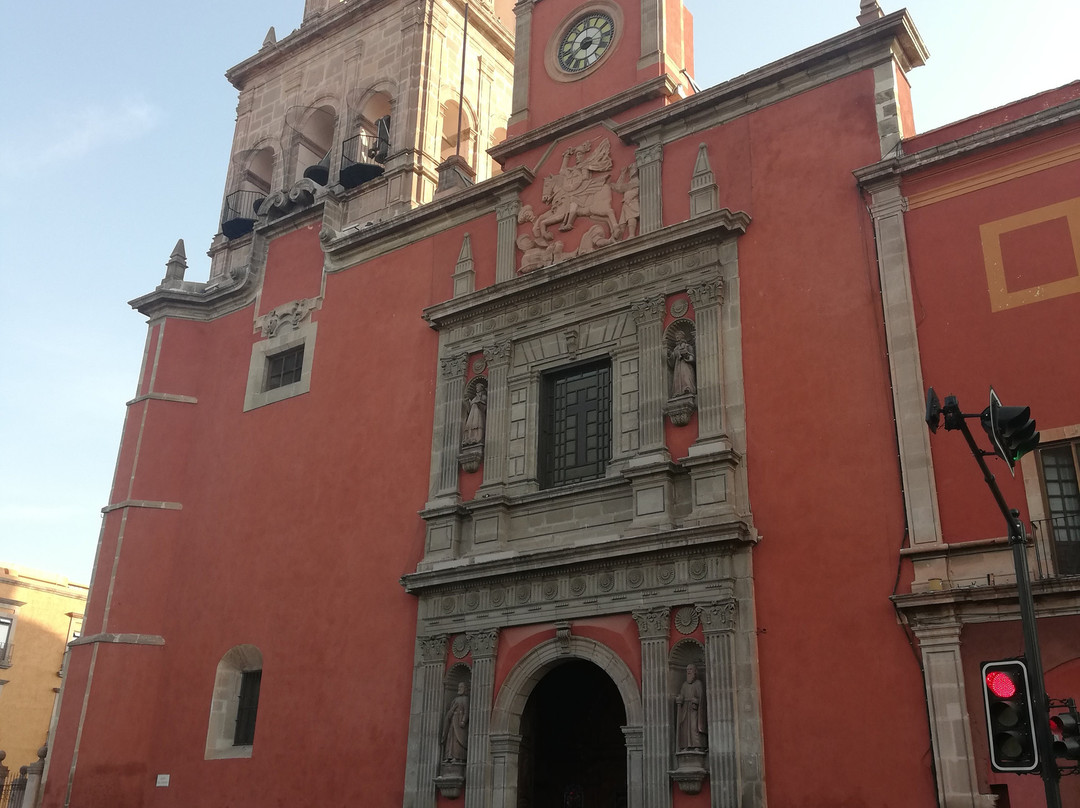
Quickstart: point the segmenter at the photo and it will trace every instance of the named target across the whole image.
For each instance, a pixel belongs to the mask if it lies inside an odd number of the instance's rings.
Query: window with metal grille
[[[266,390],[271,390],[286,386],[300,381],[303,368],[304,344],[271,356],[267,358],[267,375]]]
[[[1060,574],[1080,574],[1080,487],[1078,483],[1080,464],[1080,440],[1075,442],[1052,445],[1039,449],[1039,456],[1048,520],[1048,531],[1051,537],[1056,571]]]
[[[609,360],[577,366],[545,375],[542,380],[541,401],[541,434],[539,450],[539,475],[541,487],[546,488],[603,477],[611,451],[611,364]]]
[[[248,746],[253,745],[261,679],[261,670],[242,672],[236,719],[236,725],[233,746]]]

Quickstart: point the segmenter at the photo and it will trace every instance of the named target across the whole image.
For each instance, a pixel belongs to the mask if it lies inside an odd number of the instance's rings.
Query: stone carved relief
[[[669,397],[663,409],[675,426],[684,426],[689,423],[690,417],[696,408],[696,329],[694,323],[687,319],[678,319],[666,329],[664,343],[670,375]]]
[[[633,163],[624,168],[615,182],[611,181],[612,164],[610,139],[604,139],[593,148],[594,143],[591,139],[578,146],[565,149],[559,173],[544,178],[541,200],[548,210],[537,213],[527,204],[518,210],[518,224],[532,223],[531,233],[519,235],[516,244],[522,255],[519,273],[523,273],[608,246],[623,238],[631,238],[637,234],[640,211],[637,165]],[[567,251],[565,243],[553,236],[549,229],[554,224],[560,232],[572,232],[576,219],[585,217],[597,221],[582,236],[575,250]],[[613,205],[612,191],[622,194],[622,205],[617,218]]]
[[[255,330],[259,331],[263,338],[275,337],[285,326],[296,330],[307,320],[312,310],[316,309],[320,301],[319,297],[294,301],[279,306],[267,313],[256,318],[254,322]]]
[[[482,376],[476,376],[466,387],[464,405],[464,420],[462,432],[461,450],[459,454],[459,461],[464,471],[470,473],[477,471],[483,458],[487,404],[487,378]]]

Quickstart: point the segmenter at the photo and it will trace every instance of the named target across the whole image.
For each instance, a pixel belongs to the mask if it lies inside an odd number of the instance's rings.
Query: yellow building
[[[60,686],[66,644],[81,631],[88,586],[70,582],[67,578],[0,562],[0,750],[7,752],[4,764],[15,773],[20,766],[36,762],[38,748],[46,742]]]

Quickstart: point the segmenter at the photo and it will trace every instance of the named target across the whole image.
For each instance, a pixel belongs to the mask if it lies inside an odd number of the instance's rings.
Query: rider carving
[[[615,187],[611,182],[612,159],[610,141],[604,138],[594,148],[591,140],[565,150],[559,172],[545,178],[541,200],[549,209],[535,215],[530,205],[523,206],[519,214],[518,223],[533,222],[531,234],[518,236],[517,245],[523,252],[520,271],[524,272],[609,245],[626,233],[631,237],[636,234],[637,214],[637,192],[636,171],[623,170]],[[565,251],[563,241],[554,239],[548,227],[555,224],[560,232],[572,231],[578,217],[587,217],[601,224],[594,224],[581,239],[577,251]],[[612,205],[612,188],[623,194],[622,220],[617,218]]]

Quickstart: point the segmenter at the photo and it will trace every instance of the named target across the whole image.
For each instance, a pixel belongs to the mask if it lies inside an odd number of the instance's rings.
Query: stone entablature
[[[752,527],[742,520],[735,519],[716,527],[633,537],[614,546],[578,545],[522,557],[476,558],[468,564],[446,564],[402,577],[407,592],[421,596],[418,620],[423,633],[455,632],[465,620],[470,627],[529,625],[547,618],[574,619],[623,612],[633,604],[670,601],[691,602],[704,598],[734,597],[739,567],[733,556],[756,541]]]

